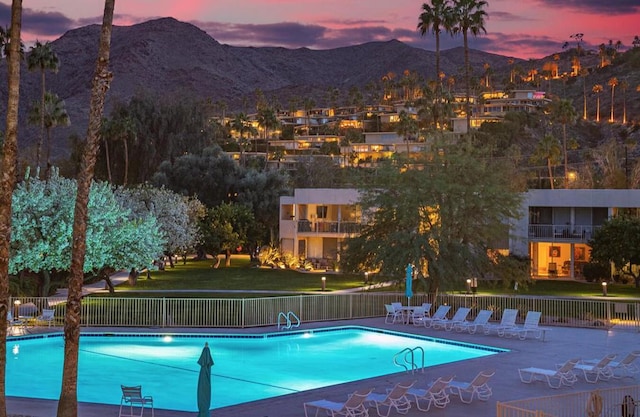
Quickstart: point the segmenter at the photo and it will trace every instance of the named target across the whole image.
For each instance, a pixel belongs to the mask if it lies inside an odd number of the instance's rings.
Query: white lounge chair
[[[532,367],[519,369],[520,380],[524,383],[530,383],[539,380],[546,380],[550,387],[556,389],[562,386],[573,386],[578,379],[573,371],[575,365],[580,361],[579,357],[568,361],[556,370],[554,370]]]
[[[38,324],[45,323],[50,327],[53,324],[55,324],[55,310],[53,309],[43,309],[41,315],[37,317],[36,321]]]
[[[491,310],[481,310],[477,315],[473,321],[466,321],[454,324],[454,329],[459,332],[463,332],[466,331],[471,334],[476,333],[480,328],[483,332],[488,323],[490,318],[493,313]]]
[[[7,330],[8,334],[15,335],[17,330],[19,330],[19,334],[23,334],[27,333],[27,329],[26,325],[27,323],[23,320],[14,318],[12,312],[8,310],[7,315]]]
[[[421,307],[415,307],[410,311],[408,319],[411,322],[416,326],[422,326],[423,324],[423,320],[427,317],[425,311],[424,307],[419,306]]]
[[[444,319],[451,308],[451,306],[447,305],[440,305],[434,314],[430,317],[425,318],[423,321],[425,327],[431,327],[433,322],[435,321]]]
[[[407,390],[414,385],[415,381],[403,382],[397,384],[385,394],[372,392],[366,398],[365,403],[376,407],[377,414],[381,417],[388,417],[392,409],[401,414],[406,414],[411,407],[411,404],[407,396]],[[386,407],[386,413],[382,412]]]
[[[484,331],[487,335],[494,331],[501,337],[505,335],[506,330],[514,328],[518,312],[518,309],[505,309],[502,314],[501,322],[498,324],[490,324],[486,325]]]
[[[143,415],[145,407],[149,404],[152,417],[154,416],[153,400],[152,396],[143,396],[141,386],[126,386],[122,385],[121,387],[122,391],[121,404],[120,403],[119,417],[140,417]],[[140,407],[140,414],[134,414],[134,407]],[[123,411],[123,406],[124,408],[124,414]]]
[[[616,358],[616,354],[607,354],[602,359],[595,363],[591,363],[581,362],[575,365],[575,369],[582,370],[585,380],[590,383],[595,383],[601,380],[605,381],[611,379],[613,376],[613,370],[609,364]]]
[[[393,305],[389,304],[385,304],[386,313],[385,322],[385,323],[389,324],[399,322],[403,322],[403,318],[402,311],[400,310],[396,310]]]
[[[430,311],[431,311],[432,303],[424,302],[426,303],[422,303],[421,307],[424,309],[426,318],[431,316]]]
[[[473,401],[474,397],[481,401],[485,401],[492,395],[492,391],[488,384],[489,379],[496,373],[492,370],[485,370],[478,373],[478,374],[471,382],[453,381],[449,382],[449,388],[452,394],[457,394],[462,402],[468,404]]]
[[[638,358],[640,358],[640,351],[636,350],[638,351],[633,351],[628,354],[621,360],[612,362],[609,364],[614,372],[613,378],[622,378],[627,376],[633,378],[635,374],[640,373],[640,368],[638,365]],[[616,371],[622,371],[620,372],[616,373]]]
[[[446,315],[444,318],[432,320],[432,328],[443,328],[448,331],[451,331],[456,323],[460,323],[465,322],[467,317],[471,310],[470,308],[466,307],[459,307],[454,315],[451,319],[446,318]]]
[[[364,403],[366,397],[373,391],[369,389],[367,390],[358,390],[351,394],[346,402],[338,402],[326,400],[320,400],[304,403],[305,417],[311,417],[308,410],[315,408],[315,412],[314,417],[317,416],[320,411],[324,411],[328,416],[335,417],[343,416],[344,417],[368,417],[368,411]]]
[[[450,402],[448,390],[449,383],[453,380],[453,376],[446,377],[441,377],[434,381],[425,389],[415,388],[411,388],[407,391],[407,395],[413,397],[416,407],[421,411],[428,411],[432,405],[438,408],[444,408]]]
[[[539,326],[540,321],[541,317],[541,312],[535,311],[528,311],[524,322],[522,326],[515,326],[509,329],[505,329],[505,336],[517,336],[521,340],[525,340],[528,334],[532,334],[536,339],[540,339],[544,340],[546,336],[546,331],[551,330]]]

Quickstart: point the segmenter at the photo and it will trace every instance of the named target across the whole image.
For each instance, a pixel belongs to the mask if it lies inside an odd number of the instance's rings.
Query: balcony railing
[[[537,240],[556,241],[579,242],[586,242],[590,240],[594,231],[602,226],[586,225],[555,225],[529,224],[528,229],[528,235],[530,239]]]
[[[314,233],[318,234],[322,233],[351,234],[356,234],[360,233],[362,224],[355,222],[327,221],[314,222],[314,223],[307,220],[300,220],[298,223],[298,233]]]

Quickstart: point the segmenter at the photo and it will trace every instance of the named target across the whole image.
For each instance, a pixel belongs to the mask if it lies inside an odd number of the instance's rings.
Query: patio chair
[[[498,324],[489,324],[485,326],[484,331],[487,335],[494,331],[501,337],[505,335],[505,331],[512,328],[516,326],[515,322],[517,317],[518,311],[517,309],[505,309],[502,314],[501,322]]]
[[[419,411],[428,411],[432,405],[438,408],[445,408],[450,401],[449,394],[447,390],[449,383],[453,380],[453,376],[446,377],[440,377],[429,385],[426,389],[414,388],[407,389],[407,395],[412,396]],[[426,406],[420,403],[426,403]]]
[[[431,327],[434,321],[444,319],[451,308],[451,306],[447,305],[440,305],[436,311],[431,317],[427,317],[423,320],[424,326],[428,328]]]
[[[451,319],[445,318],[432,320],[432,327],[436,329],[443,328],[448,331],[451,331],[456,323],[460,323],[465,322],[467,317],[471,310],[470,308],[466,307],[459,307],[454,315]]]
[[[462,402],[468,404],[473,401],[474,397],[482,401],[486,401],[492,395],[492,391],[488,384],[489,379],[495,374],[495,370],[485,370],[478,373],[476,377],[471,382],[453,381],[449,382],[449,389],[452,394],[457,394]]]
[[[614,362],[610,363],[611,368],[613,369],[614,373],[614,378],[621,378],[627,376],[634,378],[634,374],[640,373],[640,368],[638,365],[637,360],[640,356],[640,351],[632,351],[619,362]],[[624,375],[618,375],[614,372],[617,370],[623,371]]]
[[[504,330],[506,336],[517,336],[521,340],[525,340],[528,334],[532,334],[536,339],[545,339],[546,331],[551,330],[544,328],[540,327],[539,324],[541,317],[541,312],[535,311],[528,311],[526,316],[525,321],[522,326],[515,326],[511,328]]]
[[[422,326],[423,324],[423,320],[427,317],[425,311],[424,307],[415,307],[410,311],[409,315],[408,320],[412,322],[415,326]]]
[[[429,317],[431,316],[430,311],[431,311],[432,303],[425,302],[424,304],[423,302],[421,307],[424,309],[425,313],[425,317]]]
[[[471,334],[474,334],[480,329],[484,330],[488,323],[490,318],[493,313],[491,310],[481,310],[478,314],[473,321],[465,321],[454,324],[454,329],[459,332],[463,332],[465,331]]]
[[[43,309],[41,315],[36,318],[36,322],[39,324],[44,323],[46,323],[50,328],[52,324],[55,324],[55,310],[53,309]]]
[[[581,362],[575,365],[575,369],[582,370],[585,380],[590,383],[595,383],[600,380],[605,381],[611,379],[613,376],[613,370],[609,364],[616,358],[616,354],[608,354],[596,363],[591,363]]]
[[[403,315],[401,310],[397,310],[390,304],[385,304],[386,313],[385,322],[385,323],[389,324],[399,322],[403,322]]]
[[[407,391],[414,385],[415,381],[409,382],[401,382],[397,384],[385,394],[377,393],[373,392],[368,395],[366,399],[366,404],[376,407],[377,414],[381,417],[388,417],[392,409],[394,409],[400,414],[406,414],[411,407],[411,404],[407,396]],[[386,407],[386,413],[382,412]]]
[[[149,404],[152,417],[154,416],[153,400],[152,396],[143,396],[141,386],[127,386],[121,385],[122,395],[119,413],[119,417],[140,417],[143,415],[145,407]],[[134,414],[135,407],[139,407],[141,413],[137,414]]]
[[[316,417],[321,410],[325,412],[327,416],[336,417],[342,416],[345,417],[368,417],[368,411],[364,404],[364,402],[368,394],[373,390],[369,389],[367,390],[358,390],[351,394],[346,402],[338,402],[326,400],[320,400],[304,403],[305,417],[311,417],[309,414],[309,410],[315,408],[316,410],[313,416]]]
[[[574,359],[570,359],[557,369],[553,370],[533,367],[519,369],[520,380],[524,383],[530,383],[539,380],[546,380],[549,386],[554,389],[560,388],[562,386],[573,386],[578,379],[573,371],[575,365],[580,361],[579,357]]]

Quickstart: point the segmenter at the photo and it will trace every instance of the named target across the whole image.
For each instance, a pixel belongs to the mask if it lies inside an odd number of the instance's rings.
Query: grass
[[[303,292],[318,294],[321,290],[321,277],[326,276],[326,292],[361,287],[363,283],[363,276],[354,274],[308,273],[290,270],[280,270],[251,267],[248,256],[232,256],[230,267],[224,267],[224,260],[219,268],[213,269],[211,260],[194,261],[190,259],[184,266],[180,260],[174,268],[167,267],[164,271],[152,271],[152,280],[147,280],[144,273],[140,275],[136,286],[130,286],[127,282],[116,287],[116,296],[142,296],[157,297],[160,289],[163,297],[211,297],[210,291],[215,291],[217,297],[227,298],[258,297],[269,295],[269,291],[278,296]],[[479,282],[479,294],[503,295],[508,294],[581,297],[602,295],[602,286],[598,283],[552,280],[540,280],[532,282],[526,289],[521,286],[517,293],[512,288],[506,289],[500,286],[493,286]],[[630,285],[608,284],[608,297],[640,297],[640,290]],[[404,285],[393,285],[376,291],[404,292]],[[466,288],[462,286],[453,292],[464,292]]]

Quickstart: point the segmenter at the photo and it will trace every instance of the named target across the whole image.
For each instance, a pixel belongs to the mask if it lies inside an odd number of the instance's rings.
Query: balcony
[[[529,224],[528,229],[529,240],[536,241],[569,242],[582,243],[586,243],[591,239],[593,232],[601,226],[587,225],[555,225]]]
[[[312,222],[308,220],[301,220],[297,222],[297,229],[298,233],[311,235],[318,234],[325,234],[350,235],[359,234],[362,226],[360,223],[353,222],[333,221],[324,221]]]

